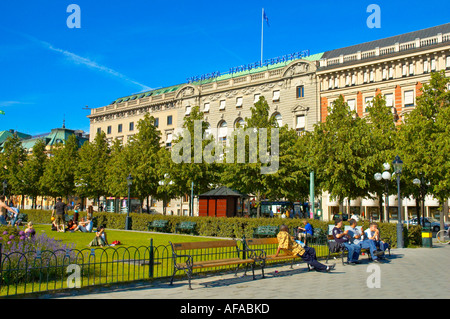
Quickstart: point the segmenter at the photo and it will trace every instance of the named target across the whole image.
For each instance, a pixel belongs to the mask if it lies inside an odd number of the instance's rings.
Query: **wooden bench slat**
[[[197,242],[177,243],[173,243],[173,249],[177,251],[180,250],[203,249],[208,248],[217,248],[228,247],[232,247],[236,246],[236,241],[234,240],[225,240],[221,241]]]
[[[253,263],[253,259],[248,259],[244,260],[239,258],[235,258],[231,259],[214,260],[194,262],[193,265],[193,269],[205,268],[209,268],[223,266],[241,264]],[[177,267],[181,268],[185,268],[187,267],[186,263],[177,263]]]
[[[258,238],[256,239],[246,239],[247,246],[248,245],[263,245],[274,244],[278,244],[278,239],[276,238]]]

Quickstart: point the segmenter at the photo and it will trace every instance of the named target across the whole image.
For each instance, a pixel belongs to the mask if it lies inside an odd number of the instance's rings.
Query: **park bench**
[[[244,259],[244,254],[243,250],[239,248],[237,240],[222,240],[220,241],[196,242],[175,243],[169,242],[172,248],[173,267],[173,272],[170,284],[172,286],[175,275],[179,271],[184,271],[188,278],[189,284],[189,289],[192,291],[191,282],[193,270],[198,269],[204,269],[228,266],[236,266],[235,275],[236,275],[240,265],[246,265],[244,276],[246,275],[247,267],[250,263],[252,269],[253,279],[256,279],[254,271],[255,263],[259,260],[250,258]]]
[[[278,256],[275,256],[278,248],[278,238],[253,238],[251,239],[245,239],[245,251],[248,256],[252,256],[253,259],[259,260],[262,268],[262,276],[264,279],[264,268],[267,262],[273,262],[291,260],[291,270],[293,267],[294,261],[297,259],[302,259],[296,255],[288,255],[282,250]],[[310,270],[309,264],[307,269]]]
[[[344,246],[339,245],[336,243],[332,234],[332,229],[336,226],[332,225],[329,225],[328,228],[327,244],[329,252],[326,259],[327,263],[333,253],[337,253],[340,258],[341,258],[342,262],[343,265],[345,265],[344,258],[345,254],[346,256],[347,248],[346,250]],[[370,250],[365,248],[361,249],[361,253],[363,253],[367,254],[369,260],[372,260],[370,252]],[[350,226],[346,226],[345,225],[344,230],[346,230],[350,229]],[[356,226],[360,231],[362,230],[362,226]],[[390,244],[388,250],[389,252],[389,256],[390,254]]]
[[[167,230],[168,224],[168,220],[164,220],[160,219],[162,220],[153,220],[153,221],[148,223],[148,229],[149,231],[153,229],[154,230],[160,230],[162,231]]]
[[[196,222],[184,221],[183,221],[176,226],[175,230],[178,234],[179,230],[181,232],[188,232],[192,235],[194,233],[196,225]]]
[[[272,237],[276,236],[279,230],[278,226],[275,226],[266,225],[262,226],[259,226],[253,229],[253,238],[264,237]]]

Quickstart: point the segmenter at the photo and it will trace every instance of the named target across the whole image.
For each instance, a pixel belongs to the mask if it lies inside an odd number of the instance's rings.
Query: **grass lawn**
[[[153,246],[167,245],[171,242],[187,242],[206,241],[221,240],[216,238],[210,238],[185,235],[147,232],[112,230],[107,229],[106,232],[108,242],[111,243],[116,240],[120,241],[123,244],[115,247],[127,247],[132,246],[137,247],[150,245],[150,239],[153,239]],[[74,232],[73,233],[69,232],[62,233],[60,232],[52,231],[50,225],[44,225],[40,224],[34,226],[37,234],[45,234],[50,237],[60,240],[64,243],[69,244],[74,243],[76,249],[81,249],[88,248],[89,244],[95,236],[95,232],[90,233]]]

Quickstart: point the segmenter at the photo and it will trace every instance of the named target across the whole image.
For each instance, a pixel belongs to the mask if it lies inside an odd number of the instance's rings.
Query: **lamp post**
[[[403,162],[397,154],[393,162],[393,166],[396,176],[397,180],[398,200],[398,209],[397,238],[397,247],[400,248],[404,248],[403,235],[403,227],[401,217],[401,201],[400,180],[400,176],[402,172]]]
[[[6,190],[8,185],[6,180],[4,180],[2,184],[3,188],[3,194],[5,197],[6,193]]]
[[[133,179],[130,173],[129,176],[125,179],[127,179],[128,192],[128,196],[127,201],[128,199],[127,206],[127,212],[125,229],[128,230],[130,230],[131,222],[129,214],[130,214],[130,203],[131,205],[130,196],[130,190],[132,185]]]
[[[383,166],[384,172],[382,173],[376,173],[374,176],[375,180],[379,181],[384,180],[385,180],[385,218],[387,218],[387,221],[390,222],[389,213],[389,197],[388,199],[389,193],[389,184],[388,184],[391,179],[391,173],[389,172],[390,168],[390,164],[388,163],[384,163]]]
[[[426,183],[422,173],[420,173],[420,180],[419,178],[415,178],[412,183],[420,187],[419,188],[421,198],[421,202],[422,222],[422,227],[426,226],[425,225],[425,206],[424,201],[425,203],[425,197],[428,190],[428,184],[430,183]],[[420,224],[420,218],[418,221],[418,224]]]

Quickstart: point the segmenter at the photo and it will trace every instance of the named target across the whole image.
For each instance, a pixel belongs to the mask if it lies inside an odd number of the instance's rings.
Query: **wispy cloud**
[[[16,101],[0,101],[0,107],[6,107],[18,105],[26,105],[35,104],[30,102]]]
[[[50,43],[36,38],[27,34],[7,29],[1,27],[2,30],[8,31],[12,33],[18,34],[34,42],[47,49],[61,54],[66,57],[71,61],[76,64],[83,65],[87,67],[109,75],[120,79],[128,83],[130,83],[139,87],[139,92],[153,90],[153,88],[134,80],[127,76],[109,67],[100,64],[88,58],[83,57],[67,50],[56,47]]]
[[[147,91],[153,89],[148,86],[138,82],[119,72],[113,69],[103,65],[101,65],[96,62],[84,57],[78,55],[69,51],[58,48],[47,42],[36,39],[41,45],[48,49],[52,51],[57,52],[65,56],[75,63],[80,64],[85,66],[99,71],[121,79],[125,81],[136,85],[141,87],[141,91]]]

